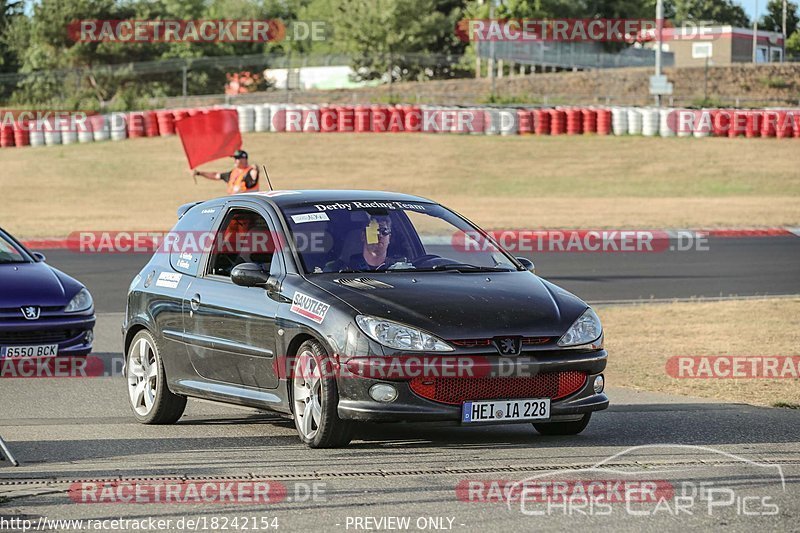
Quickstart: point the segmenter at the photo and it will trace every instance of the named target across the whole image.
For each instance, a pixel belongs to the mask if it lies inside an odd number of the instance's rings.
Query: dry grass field
[[[641,228],[800,225],[800,140],[655,138],[633,137],[501,137],[411,134],[360,135],[244,134],[244,145],[255,162],[268,161],[275,188],[351,188],[393,190],[432,197],[488,228]],[[172,137],[78,145],[0,150],[0,225],[22,238],[61,237],[77,230],[168,229],[174,223],[176,206],[186,202],[224,195],[224,185],[201,179],[196,186],[190,176],[178,138]],[[231,163],[223,161],[203,167],[209,170],[223,170]]]
[[[609,365],[606,373],[608,385],[762,405],[776,405],[800,407],[800,382],[796,379],[679,379],[668,376],[665,367],[667,360],[673,356],[800,356],[800,317],[797,312],[800,302],[799,298],[785,299],[652,304],[598,308],[606,335],[606,346],[609,352]]]

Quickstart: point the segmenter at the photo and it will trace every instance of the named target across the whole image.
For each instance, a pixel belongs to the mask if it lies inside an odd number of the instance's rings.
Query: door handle
[[[190,303],[191,308],[194,312],[198,310],[200,305],[200,294],[196,294],[191,298]]]

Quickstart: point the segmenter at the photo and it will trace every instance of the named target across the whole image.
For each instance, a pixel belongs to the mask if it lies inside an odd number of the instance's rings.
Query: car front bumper
[[[86,356],[92,351],[94,337],[93,332],[96,320],[94,314],[90,315],[43,317],[38,320],[22,322],[18,321],[0,321],[0,346],[30,346],[58,344],[57,356]]]
[[[338,416],[343,419],[376,422],[461,422],[462,406],[438,402],[420,396],[411,389],[409,379],[373,379],[369,377],[362,377],[343,371],[338,380],[339,392]],[[565,353],[556,358],[540,357],[532,364],[530,359],[516,361],[503,358],[493,358],[488,361],[489,371],[497,371],[502,363],[506,373],[510,369],[526,376],[549,372],[581,371],[588,377],[582,387],[565,397],[551,400],[550,418],[540,422],[573,420],[586,413],[606,409],[610,401],[604,392],[596,393],[594,389],[595,376],[601,375],[606,366],[607,354],[604,349],[586,354]],[[370,397],[369,388],[378,383],[392,384],[399,393],[393,402],[379,402]],[[526,421],[500,422],[503,423],[530,423]],[[511,398],[499,397],[493,399],[506,400]],[[469,425],[483,425],[488,423],[481,423]]]

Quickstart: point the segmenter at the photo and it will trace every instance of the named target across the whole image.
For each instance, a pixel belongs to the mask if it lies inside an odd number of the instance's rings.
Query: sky
[[[758,5],[758,17],[759,19],[766,14],[766,7],[769,0],[733,0],[738,2],[745,10],[748,16],[752,21],[756,12],[756,2]],[[791,1],[798,5],[798,0],[790,0]]]
[[[766,7],[768,0],[738,0],[740,4],[745,10],[747,14],[751,20],[755,18],[756,12],[756,4],[758,4],[758,14],[759,18],[764,15],[766,11]]]

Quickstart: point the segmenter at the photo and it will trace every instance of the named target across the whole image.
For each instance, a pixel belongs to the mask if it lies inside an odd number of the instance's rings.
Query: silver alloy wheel
[[[158,367],[154,348],[146,338],[141,338],[129,351],[127,366],[127,372],[129,396],[131,404],[136,413],[142,416],[147,416],[153,407],[158,386]]]
[[[298,429],[305,438],[310,440],[315,437],[322,419],[321,390],[321,375],[319,367],[312,352],[307,350],[301,353],[297,358],[293,373],[293,394],[294,412],[297,422]]]

